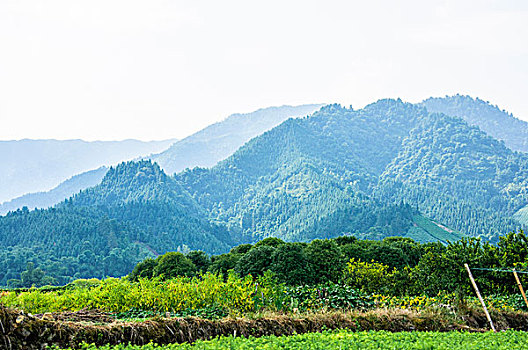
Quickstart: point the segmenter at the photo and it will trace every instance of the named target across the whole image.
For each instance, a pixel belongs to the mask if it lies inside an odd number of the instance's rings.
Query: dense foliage
[[[291,119],[247,143],[234,154],[211,169],[196,168],[171,176],[166,175],[157,164],[147,161],[124,163],[109,170],[100,185],[84,191],[50,210],[18,210],[0,219],[0,285],[27,286],[48,283],[64,284],[76,278],[119,276],[129,273],[138,262],[173,250],[185,254],[192,250],[201,250],[208,254],[226,253],[208,261],[202,256],[186,256],[198,270],[225,273],[231,269],[243,274],[259,274],[268,268],[284,278],[291,275],[291,283],[322,282],[340,275],[331,269],[343,267],[332,261],[318,263],[310,260],[319,254],[315,246],[288,248],[288,253],[271,251],[275,246],[247,252],[227,253],[231,247],[273,236],[283,240],[305,242],[344,235],[380,240],[390,236],[405,236],[420,242],[455,241],[466,235],[497,243],[500,233],[518,230],[524,221],[528,198],[528,155],[513,151],[460,118],[430,113],[425,108],[395,100],[381,100],[358,111],[332,104],[304,119]],[[402,258],[398,250],[384,248],[380,255],[393,256],[392,261]],[[397,268],[399,274],[408,261],[400,259]],[[146,269],[140,276],[155,276],[156,272]],[[306,270],[294,271],[296,265],[308,266]],[[419,259],[414,255],[405,257],[414,263]],[[38,271],[30,274],[28,262]],[[297,256],[285,262],[289,254]]]
[[[111,276],[122,276],[129,273],[138,262],[149,256],[155,256],[173,250],[202,249],[212,253],[226,251],[231,243],[226,230],[208,222],[192,198],[182,191],[174,180],[163,173],[157,165],[147,161],[126,163],[110,169],[99,186],[84,191],[52,209],[29,211],[25,209],[13,212],[0,219],[0,285],[6,285],[12,279],[19,279],[11,285],[29,287],[33,284],[28,281],[20,280],[20,273],[26,270],[27,263],[31,262],[51,276],[55,284],[65,284],[76,278],[85,278]],[[33,282],[37,285],[51,282],[42,280]]]
[[[429,98],[421,103],[430,111],[442,113],[453,116],[461,117],[471,125],[475,125],[496,139],[501,140],[510,148],[517,151],[528,152],[528,122],[515,118],[512,114],[500,109],[500,108],[478,98],[474,99],[473,97],[458,95],[448,96],[441,98]]]
[[[428,113],[425,109],[399,101],[383,100],[357,111],[334,105],[326,106],[309,118],[301,120],[290,120],[248,143],[230,158],[211,169],[194,169],[175,176],[201,205],[206,208],[212,221],[226,224],[230,230],[256,239],[271,235],[288,240],[303,240],[336,236],[345,233],[378,239],[391,235],[405,235],[426,240],[431,233],[418,227],[417,214],[422,213],[447,227],[445,231],[457,230],[469,235],[495,240],[501,232],[518,229],[521,225],[514,215],[528,203],[528,156],[512,151],[477,128],[469,125],[460,118]]]
[[[508,270],[515,268],[520,271],[528,271],[528,237],[522,232],[502,235],[496,245],[474,238],[465,238],[445,245],[438,243],[418,243],[409,238],[391,237],[379,241],[373,240],[361,240],[351,236],[344,236],[333,239],[315,240],[310,243],[290,243],[268,238],[254,245],[245,245],[233,248],[230,253],[211,257],[212,263],[206,262],[211,273],[225,273],[232,269],[240,275],[262,276],[268,271],[274,275],[278,282],[291,286],[306,285],[319,285],[327,283],[342,283],[366,293],[392,295],[423,295],[436,296],[440,293],[456,293],[462,295],[472,294],[464,266],[464,262],[474,267]],[[508,294],[517,293],[517,287],[513,280],[513,274],[475,270],[474,275],[482,291],[486,294]],[[133,281],[146,276],[163,278],[163,274],[156,274],[156,263],[160,264],[164,260],[163,256],[154,261],[154,265],[138,264],[130,276]],[[217,261],[229,261],[230,265],[223,270],[217,268]],[[143,273],[144,270],[154,271],[154,274]],[[198,267],[194,266],[194,274],[199,273]],[[196,254],[190,251],[187,256]],[[525,281],[523,273],[520,278]]]

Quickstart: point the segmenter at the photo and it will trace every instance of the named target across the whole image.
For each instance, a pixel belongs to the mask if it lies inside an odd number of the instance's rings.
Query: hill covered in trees
[[[403,234],[414,226],[413,214],[419,212],[460,232],[493,240],[502,232],[512,230],[520,225],[512,216],[527,203],[528,156],[512,151],[496,140],[459,118],[430,113],[424,108],[396,100],[383,100],[357,111],[336,105],[326,106],[308,118],[288,121],[248,143],[231,157],[210,170],[196,169],[175,175],[206,210],[213,221],[226,224],[230,229],[259,238],[271,235],[288,240],[301,240],[349,233],[369,237]]]
[[[169,177],[157,164],[150,161],[129,162],[110,169],[98,186],[85,190],[51,209],[34,211],[20,210],[0,219],[0,271],[6,271],[0,278],[1,285],[25,272],[25,276],[41,276],[45,272],[58,283],[66,282],[73,277],[118,276],[128,273],[138,261],[170,251],[202,250],[207,253],[222,254],[237,244],[254,242],[272,236],[288,241],[310,241],[317,238],[330,238],[346,235],[379,240],[389,236],[404,236],[421,242],[454,241],[465,235],[482,237],[495,243],[500,234],[518,229],[528,200],[528,155],[512,151],[500,142],[460,118],[438,113],[430,113],[425,107],[396,100],[381,100],[360,110],[329,104],[308,117],[288,120],[248,142],[232,155],[211,168],[193,168]],[[35,264],[26,267],[28,261]]]
[[[129,272],[137,262],[148,256],[158,255],[170,250],[200,249],[213,253],[226,251],[233,244],[225,229],[208,222],[203,211],[175,180],[164,173],[159,166],[148,161],[124,163],[108,171],[100,185],[86,190],[50,209],[29,211],[25,209],[12,212],[0,220],[0,285],[5,285],[11,278],[18,278],[28,262],[51,274],[55,283],[61,284],[69,281],[72,277],[121,276]]]
[[[528,122],[521,120],[504,110],[502,110],[498,107],[480,99],[461,95],[455,95],[441,98],[429,98],[422,102],[422,105],[426,107],[430,112],[437,112],[459,117],[464,119],[468,124],[477,126],[491,136],[499,140],[504,141],[507,146],[513,150],[517,151],[528,152]]]

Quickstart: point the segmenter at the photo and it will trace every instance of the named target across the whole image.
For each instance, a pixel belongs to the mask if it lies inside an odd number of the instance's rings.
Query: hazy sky
[[[149,139],[181,138],[232,113],[249,111],[271,105],[336,102],[358,108],[379,98],[398,97],[413,102],[432,96],[460,93],[478,96],[514,113],[519,118],[528,120],[528,1],[424,1],[306,1],[266,1],[88,0],[0,0],[0,139],[43,138],[123,139],[128,138]]]

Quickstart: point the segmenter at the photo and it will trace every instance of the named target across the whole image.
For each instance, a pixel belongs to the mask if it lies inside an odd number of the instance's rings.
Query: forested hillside
[[[290,240],[299,240],[353,233],[359,236],[377,238],[392,234],[402,235],[417,225],[413,215],[420,212],[463,233],[495,240],[500,233],[520,227],[513,215],[527,203],[528,158],[523,154],[516,154],[499,142],[459,118],[438,114],[429,114],[426,109],[396,100],[383,100],[357,111],[335,105],[327,106],[306,119],[288,121],[269,132],[251,141],[231,157],[210,170],[197,169],[176,175],[200,203],[209,210],[211,219],[255,238],[271,235]]]
[[[129,272],[137,262],[145,258],[171,250],[201,249],[213,253],[227,251],[232,244],[226,230],[211,224],[207,221],[202,209],[198,207],[193,199],[171,178],[162,172],[158,165],[147,161],[124,163],[108,171],[101,184],[83,192],[49,210],[18,210],[0,219],[0,285],[5,285],[10,278],[20,278],[20,272],[26,269],[25,262],[32,261],[41,269],[48,272],[57,284],[69,281],[72,277],[121,276]]]
[[[440,115],[431,115],[406,138],[398,155],[383,173],[378,190],[380,197],[402,200],[418,205],[425,214],[472,236],[483,236],[493,240],[503,231],[509,232],[519,227],[519,223],[511,219],[515,213],[527,203],[528,157],[523,154],[516,154],[496,140],[488,136],[476,127],[469,127],[462,119]]]
[[[404,236],[423,242],[456,240],[465,235],[484,237],[495,243],[499,235],[519,228],[525,221],[528,202],[528,155],[510,150],[505,145],[460,118],[431,112],[423,107],[396,100],[381,100],[358,110],[329,104],[308,117],[288,120],[248,142],[231,156],[209,169],[197,168],[169,176],[151,161],[129,162],[110,169],[98,186],[83,191],[52,209],[32,211],[20,210],[0,219],[0,285],[12,278],[38,278],[42,282],[45,271],[57,283],[68,281],[71,277],[114,276],[126,274],[137,261],[169,251],[202,250],[209,254],[226,252],[234,245],[273,236],[289,241],[304,241],[348,235],[371,239],[382,239],[388,236]],[[27,261],[36,263],[26,267]]]
[[[515,118],[512,114],[500,109],[496,106],[489,103],[478,98],[473,98],[469,96],[455,95],[442,98],[429,98],[421,103],[431,112],[437,112],[462,118],[471,125],[477,126],[491,136],[504,142],[510,148],[517,151],[528,152],[528,122]]]
[[[260,109],[254,112],[243,114],[233,114],[222,121],[211,125],[186,138],[174,143],[170,148],[163,152],[149,157],[161,166],[167,174],[172,174],[188,168],[201,167],[211,167],[234,153],[238,148],[251,139],[276,126],[288,118],[304,117],[311,114],[324,105],[321,104],[306,104],[308,105],[271,107]]]
[[[231,157],[210,170],[198,169],[177,174],[177,178],[184,183],[189,191],[209,212],[214,221],[226,223],[231,230],[239,231],[256,239],[271,235],[290,240],[299,240],[335,236],[345,232],[364,234],[372,229],[374,234],[388,235],[407,231],[412,222],[413,210],[408,205],[388,206],[368,197],[368,189],[377,183],[378,176],[397,153],[402,136],[408,132],[413,122],[425,110],[409,104],[382,101],[361,111],[354,111],[335,105],[326,106],[309,118],[286,121],[278,127],[249,142]]]

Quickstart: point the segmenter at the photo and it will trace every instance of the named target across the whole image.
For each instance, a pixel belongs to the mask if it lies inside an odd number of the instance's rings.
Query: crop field
[[[9,345],[8,349],[41,350],[40,339],[44,333],[49,345],[76,348],[111,350],[152,349],[242,349],[246,348],[319,349],[505,349],[528,348],[528,337],[522,332],[528,329],[528,315],[524,301],[519,293],[485,295],[485,301],[500,333],[488,333],[489,325],[477,298],[467,295],[461,301],[453,292],[443,291],[437,294],[391,294],[385,283],[391,283],[402,276],[382,264],[351,259],[338,282],[328,282],[310,285],[288,285],[279,281],[273,273],[268,271],[254,277],[250,274],[242,276],[232,271],[225,275],[210,272],[200,273],[191,277],[179,276],[168,279],[160,278],[117,278],[78,280],[62,287],[24,288],[0,291],[0,347]]]
[[[208,341],[198,341],[193,344],[175,344],[163,346],[148,345],[140,346],[123,345],[98,347],[91,345],[83,345],[82,350],[142,350],[197,349],[288,349],[361,349],[365,350],[376,349],[457,349],[461,350],[478,349],[512,350],[519,349],[526,349],[528,345],[528,333],[520,331],[508,331],[496,333],[489,332],[483,333],[449,332],[445,333],[435,332],[404,332],[394,333],[382,331],[362,332],[352,332],[345,330],[338,331],[326,331],[319,333],[310,333],[299,335],[277,337],[272,335],[258,338],[251,337],[247,338],[239,337],[223,337]]]
[[[265,276],[254,278],[250,276],[239,277],[233,273],[225,280],[219,276],[209,273],[196,277],[180,277],[165,281],[154,279],[142,279],[138,282],[131,282],[124,279],[88,280],[80,280],[73,286],[62,290],[34,289],[0,292],[0,305],[21,310],[33,314],[86,310],[99,310],[112,314],[118,319],[143,319],[158,316],[182,317],[191,316],[213,319],[229,316],[237,317],[266,310],[285,313],[312,312],[323,310],[363,310],[379,308],[395,308],[421,310],[454,303],[455,294],[442,293],[434,297],[424,296],[389,296],[381,294],[368,294],[343,284],[328,284],[317,286],[301,286],[291,287],[285,286]],[[486,295],[486,302],[491,309],[514,311],[527,310],[521,295],[504,296]],[[473,305],[478,305],[475,297],[467,297],[467,301]]]

